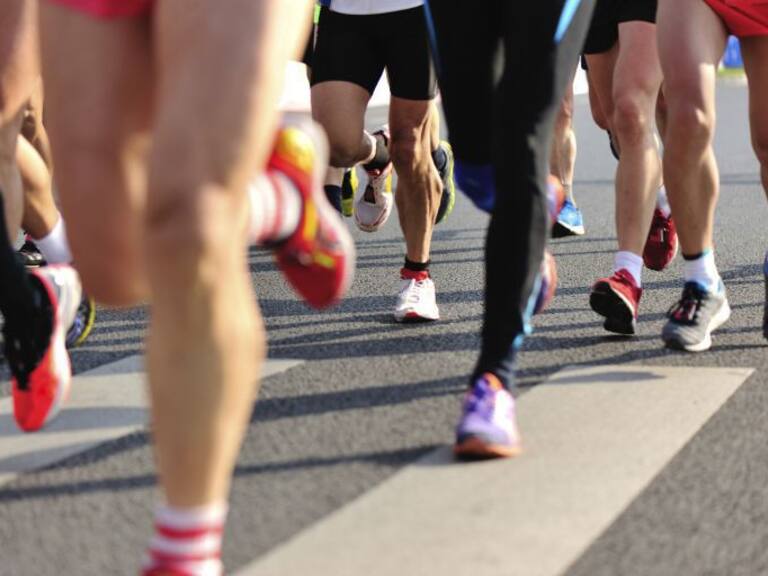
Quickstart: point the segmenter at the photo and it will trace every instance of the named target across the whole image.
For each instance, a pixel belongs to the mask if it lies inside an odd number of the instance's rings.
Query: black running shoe
[[[38,248],[34,241],[27,237],[24,243],[18,252],[20,260],[25,267],[30,268],[35,268],[46,265],[47,262]]]
[[[721,285],[717,293],[706,290],[696,282],[686,282],[683,291],[681,298],[668,312],[668,321],[663,329],[662,338],[667,347],[690,352],[697,352],[704,351],[710,348],[712,343],[711,333],[723,324],[730,318],[731,310],[726,297],[725,288]]]
[[[454,174],[454,166],[455,162],[452,147],[447,141],[441,141],[440,145],[446,153],[447,159],[442,171],[439,171],[443,186],[440,204],[436,215],[435,224],[440,224],[450,215],[454,208],[456,196],[456,188]]]

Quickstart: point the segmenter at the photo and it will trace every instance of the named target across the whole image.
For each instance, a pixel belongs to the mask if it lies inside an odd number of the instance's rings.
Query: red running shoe
[[[65,265],[41,267],[30,272],[42,285],[48,297],[54,312],[52,322],[52,334],[42,358],[30,372],[15,370],[11,381],[14,412],[14,417],[19,428],[26,432],[39,430],[54,419],[68,396],[71,382],[71,367],[65,341],[66,333],[74,318],[81,300],[82,290],[78,274],[72,267]]]
[[[610,277],[598,280],[593,286],[590,296],[590,305],[593,310],[605,318],[604,328],[608,331],[624,335],[635,335],[639,303],[642,293],[642,289],[638,287],[632,275],[625,269],[620,269]]]
[[[346,293],[352,281],[355,267],[355,249],[350,235],[340,216],[328,202],[323,189],[323,178],[328,162],[328,147],[324,132],[313,122],[306,122],[300,125],[296,124],[284,126],[279,130],[273,152],[268,164],[268,170],[282,173],[294,183],[302,197],[304,207],[295,233],[275,250],[277,263],[286,278],[296,291],[313,308],[323,308],[333,305]]]
[[[646,244],[644,248],[643,257],[645,266],[651,270],[660,271],[664,269],[670,264],[677,254],[679,246],[677,233],[675,224],[671,216],[665,217],[660,209],[656,208],[654,214]]]

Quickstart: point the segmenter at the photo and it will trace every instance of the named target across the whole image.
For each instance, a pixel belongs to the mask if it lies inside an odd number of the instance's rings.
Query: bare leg
[[[662,79],[656,44],[655,25],[643,22],[628,22],[620,25],[619,31],[621,47],[614,76],[612,124],[621,149],[621,154],[616,177],[616,215],[619,250],[642,255],[647,238],[655,204],[657,191],[661,183],[661,161],[655,135],[654,118],[656,102]]]
[[[0,192],[3,196],[7,230],[11,243],[15,240],[16,234],[20,227],[22,214],[22,189],[20,176],[16,164],[16,144],[22,121],[24,108],[33,90],[35,81],[38,75],[37,12],[37,3],[33,0],[4,0],[3,9],[0,13]]]
[[[741,39],[742,52],[747,76],[749,80],[750,104],[750,122],[753,147],[761,167],[761,176],[763,188],[768,199],[768,111],[763,103],[768,101],[768,37],[749,37]]]
[[[442,189],[440,179],[431,158],[433,109],[431,101],[421,101],[407,100],[393,97],[390,106],[390,123],[392,138],[390,149],[392,160],[398,176],[397,191],[395,195],[401,227],[405,237],[407,258],[414,262],[425,263],[429,260],[432,232]]]
[[[577,144],[575,132],[573,128],[573,110],[574,102],[573,85],[571,80],[556,117],[550,160],[550,172],[559,179],[568,199],[575,204],[572,187],[577,150]]]
[[[21,176],[24,191],[23,200],[24,211],[22,225],[25,231],[34,239],[41,239],[50,233],[59,220],[59,212],[53,198],[51,176],[44,161],[33,146],[23,137],[19,135],[17,147],[17,162]]]
[[[715,87],[717,67],[727,39],[727,34],[720,20],[707,5],[699,0],[661,0],[659,7],[659,45],[661,62],[665,75],[665,95],[668,119],[665,139],[664,176],[683,254],[692,255],[700,254],[712,248],[715,205],[717,200],[719,175],[712,145],[715,121]]]
[[[312,113],[315,120],[322,125],[328,135],[332,167],[347,168],[371,159],[375,151],[370,138],[364,131],[364,116],[371,95],[363,88],[353,83],[337,81],[329,81],[315,85],[312,89]]]

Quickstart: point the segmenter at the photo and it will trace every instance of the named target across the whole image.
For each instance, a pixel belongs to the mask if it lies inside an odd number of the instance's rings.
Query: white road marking
[[[436,451],[238,572],[236,576],[509,576],[554,576],[563,573],[638,495],[752,373],[751,369],[650,367],[625,365],[565,369],[523,396],[518,405],[526,452],[518,459],[474,464],[454,464],[448,447]]]
[[[100,444],[132,433],[145,427],[147,416],[144,386],[145,382],[143,357],[138,354],[75,376],[71,396],[58,418],[49,426],[38,432],[29,435],[19,432],[13,420],[11,398],[0,399],[0,486],[11,481],[19,474],[50,465]],[[262,379],[304,363],[298,360],[267,360],[262,372]]]

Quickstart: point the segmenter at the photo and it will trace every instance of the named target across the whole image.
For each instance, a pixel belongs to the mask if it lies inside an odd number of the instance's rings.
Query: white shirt
[[[419,7],[423,5],[424,0],[321,0],[321,4],[331,9],[332,11],[345,14],[360,15],[364,15],[379,14],[393,12]]]

